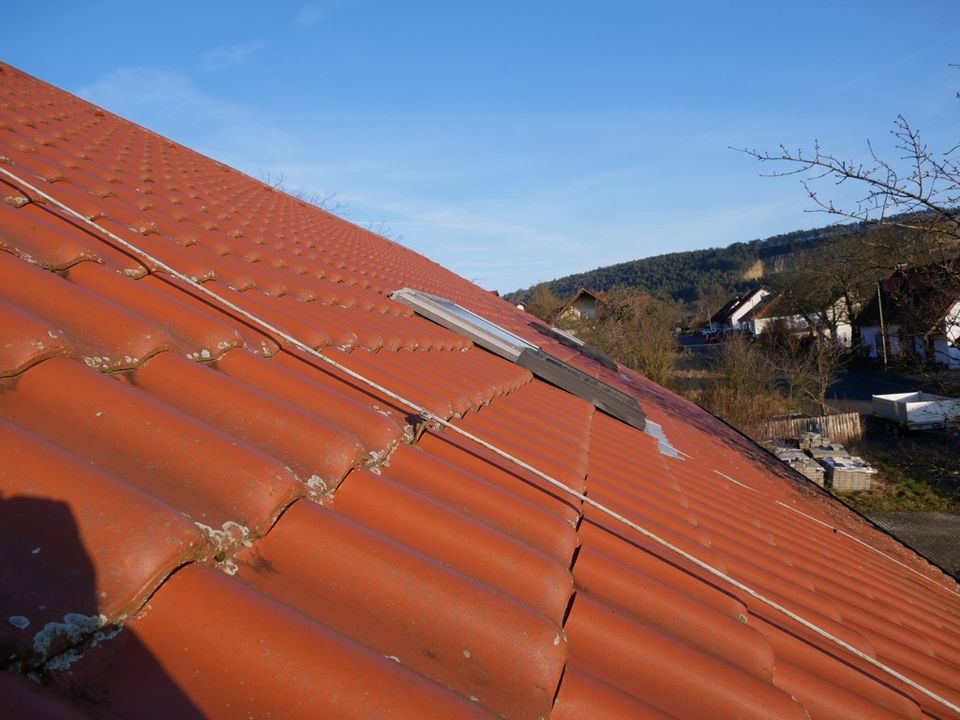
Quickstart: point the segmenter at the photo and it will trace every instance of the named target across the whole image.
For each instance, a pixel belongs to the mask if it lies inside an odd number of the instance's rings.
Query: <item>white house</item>
[[[871,359],[900,358],[908,354],[954,369],[960,369],[960,262],[955,261],[944,265],[934,265],[908,270],[899,270],[878,284],[877,292],[857,319],[863,353]]]
[[[762,286],[744,295],[739,295],[730,300],[716,313],[711,317],[710,326],[712,330],[749,330],[749,320],[746,326],[743,322],[744,318],[763,303],[773,296],[772,291]]]
[[[605,293],[589,290],[585,288],[580,288],[573,298],[564,305],[557,314],[557,322],[568,323],[574,323],[582,319],[589,319],[595,316],[599,308],[605,301]]]
[[[815,313],[809,316],[794,314],[785,311],[782,295],[763,286],[746,295],[734,298],[711,318],[711,328],[718,330],[738,330],[751,333],[754,337],[758,336],[778,325],[792,331],[809,331],[812,325],[818,328],[824,336],[834,336],[835,340],[845,347],[850,347],[852,343],[852,325],[849,320],[846,304],[841,297],[821,313]]]

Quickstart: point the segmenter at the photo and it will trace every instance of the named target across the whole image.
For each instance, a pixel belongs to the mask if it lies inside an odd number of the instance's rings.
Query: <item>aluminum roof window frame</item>
[[[641,430],[646,428],[646,415],[636,399],[546,353],[538,346],[516,335],[446,298],[408,288],[403,288],[391,294],[391,298],[410,307],[418,314],[451,330],[469,338],[479,346],[529,370],[537,377],[588,401],[605,413]]]
[[[500,327],[480,316],[445,298],[409,288],[403,288],[392,293],[390,297],[410,307],[418,314],[440,325],[469,338],[478,345],[515,363],[524,350],[541,350],[538,346]]]

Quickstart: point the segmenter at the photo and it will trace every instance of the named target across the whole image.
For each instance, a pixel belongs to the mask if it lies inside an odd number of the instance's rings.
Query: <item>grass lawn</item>
[[[878,469],[878,481],[871,490],[847,495],[845,500],[863,513],[878,512],[933,511],[960,513],[960,434],[934,431],[902,431],[895,433],[882,427],[848,448],[852,453],[860,455]]]

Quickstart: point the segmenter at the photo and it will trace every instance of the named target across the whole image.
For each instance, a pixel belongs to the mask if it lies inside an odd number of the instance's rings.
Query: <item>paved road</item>
[[[919,389],[916,380],[890,373],[884,373],[878,370],[857,367],[844,370],[838,380],[828,391],[827,396],[835,407],[847,412],[856,412],[869,415],[872,411],[871,395],[876,394],[888,394],[915,391]]]

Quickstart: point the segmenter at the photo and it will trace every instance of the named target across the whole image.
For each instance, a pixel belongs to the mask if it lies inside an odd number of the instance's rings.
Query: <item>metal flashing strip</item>
[[[595,361],[610,370],[618,372],[620,368],[614,359],[590,346],[578,338],[557,328],[548,326],[537,322],[531,322],[530,326],[542,334],[556,340],[562,344]]]
[[[683,453],[675,448],[670,442],[663,430],[661,425],[647,418],[644,430],[648,435],[650,435],[658,440],[658,449],[663,455],[683,461]]]
[[[638,429],[644,430],[646,422],[645,413],[636,399],[554,357],[539,350],[524,350],[516,361],[519,366],[525,367],[538,377],[577,396],[587,400],[601,411]]]
[[[404,288],[391,294],[391,298],[407,305],[420,315],[473,340],[476,344],[529,370],[537,377],[590,402],[601,411],[638,429],[644,430],[646,420],[644,411],[635,398],[546,353],[539,347],[445,298],[409,288]]]

